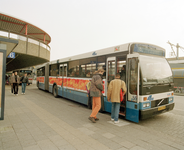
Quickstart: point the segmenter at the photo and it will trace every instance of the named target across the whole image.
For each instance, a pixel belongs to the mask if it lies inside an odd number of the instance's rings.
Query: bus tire
[[[53,94],[56,99],[58,96],[58,91],[57,86],[56,84],[53,88]]]

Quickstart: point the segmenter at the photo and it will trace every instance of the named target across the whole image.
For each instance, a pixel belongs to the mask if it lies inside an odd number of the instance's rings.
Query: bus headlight
[[[169,102],[173,101],[174,99],[175,98],[171,97],[169,98]]]
[[[144,103],[143,106],[143,108],[151,106],[150,105],[150,103]]]

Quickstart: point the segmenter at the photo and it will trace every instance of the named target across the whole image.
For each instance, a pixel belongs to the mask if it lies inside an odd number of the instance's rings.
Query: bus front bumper
[[[170,111],[171,109],[172,111],[174,107],[174,103],[172,103],[162,106],[153,108],[146,110],[140,110],[140,119],[146,119],[159,114]],[[163,108],[161,111],[160,108]]]

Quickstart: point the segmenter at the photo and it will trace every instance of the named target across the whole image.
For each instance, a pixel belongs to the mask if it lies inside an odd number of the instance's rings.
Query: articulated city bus
[[[111,113],[111,107],[112,103],[107,101],[107,96],[108,86],[111,80],[115,78],[116,73],[120,73],[121,79],[125,81],[127,88],[127,92],[125,96],[125,101],[127,102],[121,104],[119,114],[123,116],[128,120],[135,122],[139,122],[140,119],[145,119],[155,115],[163,113],[174,109],[173,78],[171,69],[165,57],[165,50],[159,46],[143,43],[129,43],[79,55],[50,62],[45,64],[37,69],[37,84],[38,88],[51,92],[56,97],[60,96],[89,106],[89,97],[86,90],[86,85],[92,78],[94,71],[102,67],[105,71],[103,75],[103,86],[104,86],[101,110]],[[122,68],[126,68],[123,71]]]

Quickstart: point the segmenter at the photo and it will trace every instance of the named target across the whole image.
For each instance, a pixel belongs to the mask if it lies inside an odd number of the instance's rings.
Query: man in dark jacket
[[[13,83],[14,95],[18,95],[18,88],[20,81],[20,79],[18,75],[17,76],[17,71],[16,73],[15,71],[14,76],[12,76],[11,81],[12,79],[11,83]]]
[[[28,85],[28,79],[27,74],[26,72],[22,78],[21,77],[22,87],[22,94],[25,94],[26,85]]]
[[[104,71],[103,69],[98,69],[98,72],[97,73],[93,75],[91,82],[90,91],[90,96],[94,98],[93,99],[92,112],[89,118],[89,120],[90,120],[94,123],[98,120],[99,120],[96,116],[101,108],[101,97],[103,89],[102,81],[102,77],[101,76],[103,75]]]

